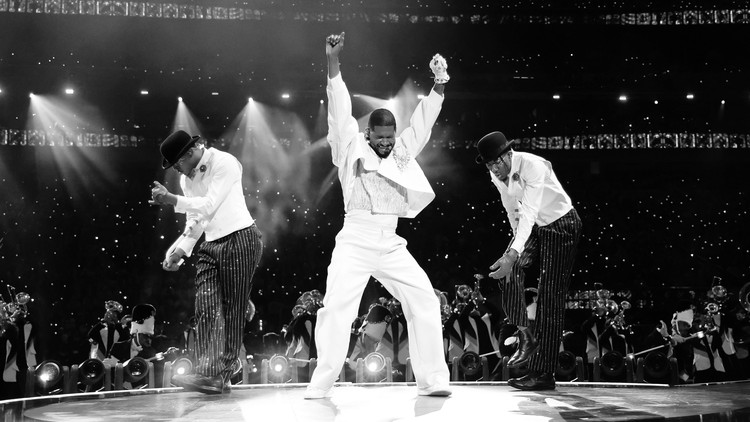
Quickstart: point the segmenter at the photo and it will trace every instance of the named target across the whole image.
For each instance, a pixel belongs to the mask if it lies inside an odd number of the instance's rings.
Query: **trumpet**
[[[721,305],[714,302],[710,302],[712,303],[708,303],[705,307],[707,314],[711,315],[715,315],[721,312]]]
[[[118,322],[118,314],[123,311],[123,306],[118,302],[113,300],[109,300],[105,302],[105,313],[101,320],[102,322],[107,323],[112,323],[114,324]]]
[[[123,310],[123,306],[118,302],[113,300],[109,300],[105,302],[105,310],[108,312],[122,312]]]
[[[13,301],[8,303],[4,303],[2,315],[10,319],[16,319],[20,317],[26,318],[29,314],[28,309],[28,304],[31,300],[31,296],[25,292],[21,292],[14,294],[15,290],[16,289],[9,285],[7,287],[9,294]]]
[[[11,286],[7,286],[8,290],[13,301],[11,302],[5,302],[0,295],[0,337],[5,335],[9,326],[18,322],[19,319],[26,318],[29,314],[27,305],[31,298],[29,294],[25,292],[20,292],[14,295],[14,290]]]
[[[631,325],[626,323],[625,316],[625,311],[632,308],[630,302],[623,300],[619,305],[619,310],[616,315],[612,318],[611,325],[618,330],[629,331],[632,335]]]
[[[457,286],[456,291],[456,296],[457,300],[464,302],[468,301],[470,297],[472,292],[472,288],[467,285],[463,284],[465,285],[461,285]]]

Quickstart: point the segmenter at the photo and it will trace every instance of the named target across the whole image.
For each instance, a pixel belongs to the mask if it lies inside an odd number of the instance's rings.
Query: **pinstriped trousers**
[[[196,344],[197,363],[196,374],[212,377],[220,375],[227,379],[231,376],[232,366],[237,359],[242,342],[245,322],[245,312],[249,302],[253,276],[262,255],[263,244],[261,231],[254,224],[247,228],[239,230],[214,241],[204,241],[200,246],[197,265],[195,311],[197,323]]]
[[[503,304],[510,323],[520,326],[529,326],[524,293],[525,283],[525,269],[535,264],[539,264],[538,298],[534,333],[540,344],[540,352],[529,360],[529,369],[533,371],[553,373],[555,371],[564,322],[565,301],[582,225],[576,210],[572,209],[565,215],[547,226],[534,226],[522,252],[514,265],[505,287],[503,297]]]

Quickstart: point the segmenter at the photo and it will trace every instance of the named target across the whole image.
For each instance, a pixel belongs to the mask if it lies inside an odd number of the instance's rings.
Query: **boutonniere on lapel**
[[[513,177],[511,177],[514,182],[518,182],[520,180],[520,176],[518,172],[515,173],[511,176]]]
[[[402,171],[407,167],[409,162],[411,158],[408,150],[404,147],[399,145],[394,147],[392,154],[396,164],[399,170]]]
[[[207,168],[205,164],[199,167],[199,171],[202,173],[204,173],[205,172]]]

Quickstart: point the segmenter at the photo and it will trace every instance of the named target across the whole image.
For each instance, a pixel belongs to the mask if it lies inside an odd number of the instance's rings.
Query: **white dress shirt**
[[[511,170],[508,176],[508,185],[501,181],[490,171],[490,177],[500,193],[503,205],[507,212],[508,218],[514,234],[514,238],[511,247],[519,253],[523,251],[534,224],[545,226],[555,221],[566,214],[573,208],[571,200],[560,184],[552,168],[551,163],[543,158],[530,153],[513,151],[512,155]]]
[[[212,241],[252,225],[254,221],[247,207],[242,186],[242,165],[233,155],[213,148],[206,148],[192,178],[181,174],[180,183],[184,196],[178,195],[175,212],[186,214],[186,225],[183,233],[167,252],[167,257],[178,247],[185,251],[186,256],[190,256],[195,245],[205,231],[205,241]]]
[[[387,158],[382,159],[375,154],[359,129],[358,123],[352,115],[352,108],[350,94],[340,74],[333,78],[329,78],[327,86],[328,104],[328,119],[329,131],[327,139],[331,147],[333,165],[338,166],[338,173],[342,186],[345,207],[347,214],[355,209],[349,209],[357,173],[357,162],[361,160],[364,171],[375,171],[382,176],[405,188],[407,192],[408,211],[398,217],[413,218],[433,200],[435,195],[429,183],[415,158],[422,150],[430,138],[431,130],[436,121],[442,106],[443,97],[433,90],[417,106],[410,120],[410,126],[402,131],[396,139],[393,150]]]

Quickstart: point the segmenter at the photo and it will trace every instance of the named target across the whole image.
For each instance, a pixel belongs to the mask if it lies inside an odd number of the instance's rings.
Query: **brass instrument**
[[[31,300],[31,297],[28,293],[24,292],[15,293],[15,288],[7,284],[7,289],[12,300],[11,302],[5,302],[0,294],[0,337],[5,333],[7,328],[11,324],[15,324],[20,319],[28,317],[29,313],[28,308],[28,304]]]
[[[105,302],[105,310],[108,312],[122,312],[123,310],[123,306],[118,302],[113,300],[109,300]]]
[[[632,335],[632,326],[626,323],[625,316],[625,311],[632,308],[632,306],[629,301],[623,300],[619,306],[620,310],[613,318],[611,323],[613,327],[618,330],[629,331]]]
[[[464,302],[467,302],[471,296],[472,290],[470,286],[463,284],[465,285],[461,285],[457,286],[456,291],[456,299]]]
[[[456,297],[454,301],[454,305],[453,312],[459,314],[463,313],[464,310],[468,304],[472,293],[472,288],[465,284],[456,286]]]
[[[739,293],[739,302],[744,309],[748,312],[750,312],[750,282],[744,284]]]
[[[706,313],[710,316],[716,315],[722,313],[724,304],[729,297],[727,289],[721,284],[721,277],[715,276],[714,275],[711,288],[706,294],[710,301],[706,304],[705,309]]]
[[[101,321],[105,323],[110,323],[114,324],[118,322],[118,316],[123,310],[123,306],[118,302],[113,300],[109,300],[105,302],[105,313]]]
[[[737,320],[742,322],[741,326],[737,329],[733,330],[733,338],[735,343],[745,345],[750,343],[750,326],[747,324],[750,323],[750,282],[744,284],[740,290],[738,299],[739,303],[736,314]]]
[[[618,330],[629,331],[632,329],[631,325],[627,324],[625,318],[625,311],[632,308],[631,302],[624,300],[618,304],[615,300],[611,299],[612,293],[606,289],[601,289],[596,291],[597,298],[595,305],[594,314],[599,317],[608,319],[608,325]]]
[[[719,313],[721,309],[720,305],[714,302],[710,302],[712,303],[708,303],[705,307],[706,312],[710,315],[714,315]]]
[[[311,315],[316,315],[318,310],[323,307],[323,296],[319,290],[315,289],[310,291],[304,292],[297,300],[296,305],[302,306],[305,312]]]
[[[440,303],[441,315],[441,320],[444,324],[450,316],[452,310],[450,305],[448,301],[447,294],[437,289],[433,289]]]

